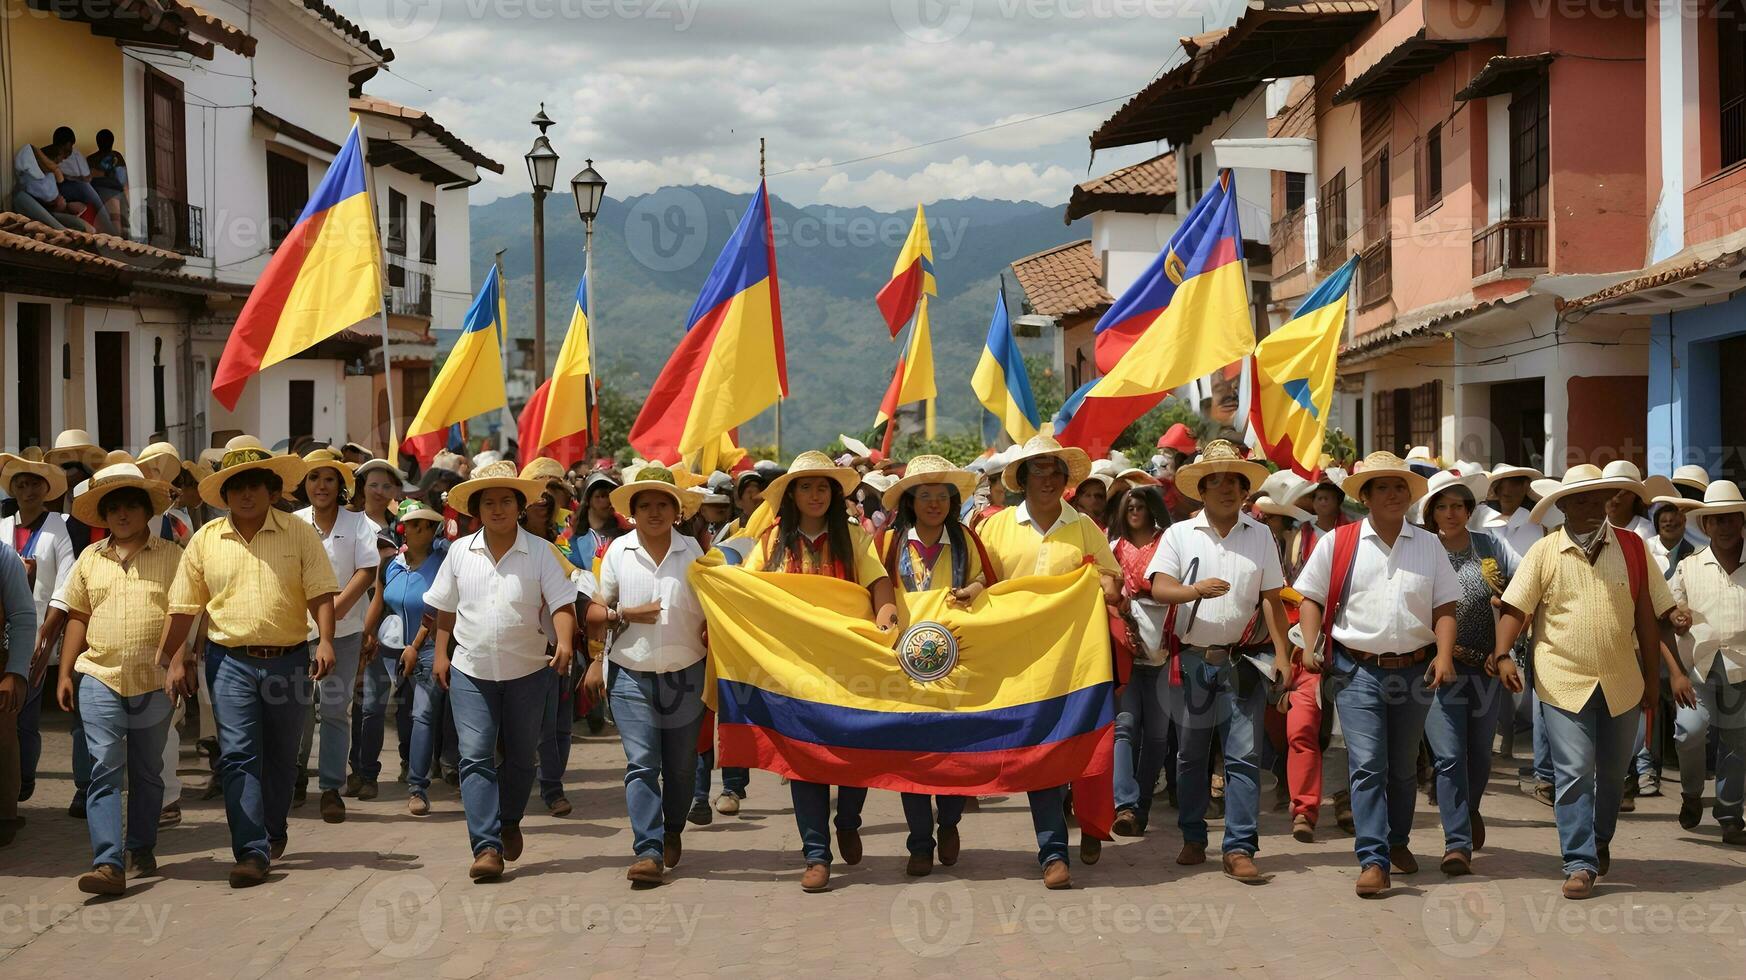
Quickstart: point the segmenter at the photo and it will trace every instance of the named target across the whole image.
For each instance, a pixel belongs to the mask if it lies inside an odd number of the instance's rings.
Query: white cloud
[[[1041,168],[1029,163],[998,164],[961,155],[951,160],[929,163],[920,170],[900,175],[881,169],[857,178],[838,171],[825,180],[816,194],[820,200],[847,205],[863,205],[882,210],[900,210],[919,203],[927,204],[938,200],[974,197],[1054,203],[1064,200],[1077,180],[1068,170],[1056,164]]]

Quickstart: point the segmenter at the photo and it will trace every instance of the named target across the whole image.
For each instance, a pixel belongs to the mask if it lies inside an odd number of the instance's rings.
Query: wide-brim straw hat
[[[406,481],[406,473],[384,459],[373,458],[359,465],[353,473],[353,475],[357,482],[362,483],[370,473],[380,471],[388,474],[398,483],[403,485]]]
[[[86,430],[70,429],[57,434],[54,447],[45,452],[44,458],[47,462],[57,465],[69,462],[78,462],[91,472],[102,467],[106,454],[104,450],[95,444],[94,440]]]
[[[1644,478],[1642,482],[1650,503],[1662,498],[1681,498],[1678,488],[1669,478],[1661,475],[1655,474]]]
[[[1531,482],[1545,479],[1545,474],[1541,471],[1530,467],[1504,463],[1496,465],[1488,472],[1487,476],[1492,483],[1505,479],[1516,478],[1525,478]]]
[[[30,447],[24,455],[0,454],[0,484],[9,494],[12,480],[16,475],[27,474],[38,476],[47,482],[49,489],[44,499],[51,501],[65,494],[68,487],[66,475],[60,465],[41,458],[39,452],[31,452],[36,447]]]
[[[1580,464],[1567,469],[1560,480],[1545,479],[1535,482],[1534,489],[1540,498],[1530,513],[1530,519],[1541,524],[1547,513],[1564,497],[1594,491],[1630,491],[1646,501],[1648,496],[1640,480],[1633,478],[1616,464],[1609,464],[1609,469],[1616,471],[1612,475],[1591,464]]]
[[[975,492],[977,480],[976,475],[953,464],[941,456],[928,454],[915,457],[909,461],[903,477],[884,490],[881,499],[886,509],[895,510],[905,493],[912,488],[929,484],[944,484],[956,488],[961,500],[968,500]]]
[[[1399,477],[1407,482],[1412,499],[1417,500],[1425,495],[1429,479],[1409,468],[1407,462],[1394,454],[1386,451],[1375,451],[1366,456],[1355,473],[1345,478],[1339,485],[1345,496],[1360,500],[1363,488],[1370,482],[1381,477]]]
[[[545,491],[544,481],[523,479],[512,461],[500,459],[475,469],[471,478],[455,486],[447,497],[447,504],[462,515],[473,516],[473,503],[476,495],[488,489],[507,488],[521,492],[525,502],[535,500]]]
[[[1261,496],[1271,499],[1277,506],[1296,509],[1300,501],[1313,492],[1317,485],[1301,477],[1289,470],[1280,470],[1271,474],[1260,484],[1259,491]]]
[[[339,453],[326,447],[313,450],[302,458],[306,465],[305,480],[310,473],[325,468],[334,470],[339,477],[341,486],[348,500],[355,496],[356,478],[353,469],[347,465]]]
[[[1711,482],[1708,472],[1704,467],[1692,464],[1678,466],[1673,472],[1671,482],[1677,486],[1682,486],[1701,491],[1705,491]]]
[[[1714,480],[1706,487],[1704,500],[1701,506],[1689,512],[1701,519],[1707,517],[1733,513],[1746,513],[1746,501],[1737,483],[1729,480]]]
[[[535,479],[545,481],[555,480],[561,482],[566,478],[566,471],[561,463],[550,457],[536,457],[527,464],[520,472],[520,476],[525,479]]]
[[[223,484],[233,477],[251,470],[265,470],[278,475],[286,491],[299,486],[307,470],[307,464],[299,457],[287,454],[274,454],[252,436],[238,435],[228,442],[214,472],[200,481],[199,488],[200,496],[208,505],[222,509],[228,509],[221,492]]]
[[[637,494],[652,491],[663,493],[673,500],[682,518],[690,518],[702,506],[704,494],[682,492],[675,475],[670,468],[657,464],[647,464],[639,469],[626,471],[627,482],[611,491],[610,498],[615,511],[627,517],[632,517],[632,504]]]
[[[154,442],[141,449],[135,461],[142,474],[151,479],[166,482],[173,482],[182,469],[182,460],[179,449],[169,442]]]
[[[1441,492],[1455,488],[1463,492],[1469,507],[1469,516],[1485,498],[1491,480],[1485,472],[1477,470],[1463,474],[1451,469],[1438,471],[1428,479],[1424,493],[1412,505],[1410,517],[1414,523],[1423,524],[1430,520],[1431,501]]]
[[[1176,473],[1176,489],[1182,495],[1194,500],[1201,500],[1200,485],[1204,478],[1213,474],[1228,472],[1244,476],[1251,491],[1260,488],[1271,474],[1261,463],[1243,458],[1235,445],[1227,440],[1213,440],[1193,462],[1179,467]]]
[[[1017,480],[1020,465],[1032,459],[1051,457],[1060,459],[1068,470],[1067,487],[1075,488],[1085,481],[1092,468],[1092,463],[1087,453],[1081,448],[1063,446],[1054,438],[1053,424],[1045,424],[1041,430],[1022,445],[1014,447],[1007,456],[1001,479],[1003,485],[1008,491],[1018,492],[1023,489]]]
[[[1125,480],[1131,485],[1160,486],[1161,482],[1157,477],[1138,467],[1129,467],[1116,475],[1116,480]]]
[[[784,473],[769,480],[764,491],[766,498],[774,500],[778,508],[788,487],[795,479],[815,477],[828,478],[838,483],[845,497],[851,494],[861,481],[861,475],[852,468],[838,465],[822,452],[813,450],[800,453]]]
[[[1281,503],[1277,501],[1269,495],[1263,494],[1254,502],[1254,508],[1263,514],[1286,517],[1296,521],[1306,523],[1314,520],[1314,515],[1297,507]]]
[[[91,527],[108,528],[101,516],[101,504],[104,498],[114,491],[131,487],[146,491],[151,503],[151,517],[156,517],[169,509],[174,496],[174,488],[169,482],[147,476],[141,467],[130,461],[106,465],[84,484],[85,490],[74,497],[70,509],[72,516]]]

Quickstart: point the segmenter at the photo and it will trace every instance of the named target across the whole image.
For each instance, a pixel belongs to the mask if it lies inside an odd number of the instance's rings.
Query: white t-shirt
[[[1285,580],[1271,530],[1243,512],[1229,533],[1222,538],[1203,512],[1167,527],[1146,573],[1148,580],[1161,573],[1186,584],[1189,566],[1198,560],[1192,580],[1222,579],[1231,586],[1226,595],[1189,603],[1178,609],[1175,630],[1185,645],[1197,647],[1234,645],[1259,608],[1261,592],[1282,588]]]
[[[1458,602],[1463,592],[1444,546],[1433,532],[1405,522],[1392,548],[1384,544],[1367,518],[1362,523],[1350,579],[1331,631],[1335,642],[1361,652],[1379,655],[1409,653],[1435,643],[1433,611],[1436,607]],[[1294,585],[1296,592],[1326,608],[1336,535],[1330,533],[1316,545]]]
[[[44,203],[52,202],[59,195],[57,183],[52,174],[45,174],[36,157],[35,147],[30,144],[24,144],[16,154],[13,162],[18,185],[33,197]]]
[[[86,157],[75,150],[58,164],[63,178],[70,180],[80,178],[90,178],[91,172]]]
[[[602,558],[598,602],[620,608],[643,605],[659,599],[663,607],[657,624],[626,623],[612,645],[610,660],[620,667],[653,672],[676,672],[702,660],[706,653],[701,636],[705,616],[687,575],[691,565],[703,552],[691,535],[674,533],[667,553],[657,567],[634,531],[612,540]]]
[[[376,546],[377,525],[362,513],[339,508],[332,530],[325,534],[315,525],[313,507],[304,507],[294,515],[315,527],[330,561],[339,590],[343,592],[354,573],[360,569],[375,569],[380,563],[380,554]],[[334,634],[336,638],[348,636],[361,632],[369,602],[360,598],[343,618],[336,620]],[[312,625],[309,639],[314,640],[318,637]]]
[[[550,543],[518,527],[518,538],[500,560],[493,560],[482,530],[456,539],[424,600],[432,610],[456,614],[451,659],[453,666],[473,678],[495,681],[513,680],[547,667],[545,634],[541,626],[542,613],[576,603],[577,585],[563,572]]]

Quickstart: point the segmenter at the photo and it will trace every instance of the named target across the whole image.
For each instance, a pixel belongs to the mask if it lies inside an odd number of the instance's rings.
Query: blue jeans
[[[254,856],[264,864],[269,861],[269,843],[287,840],[287,819],[296,771],[296,757],[304,720],[313,699],[313,685],[309,677],[310,659],[307,647],[273,658],[253,658],[209,642],[206,662],[220,753],[219,766],[235,861]]]
[[[1703,793],[1705,769],[1704,758],[1708,732],[1712,726],[1719,732],[1721,745],[1717,756],[1714,818],[1724,827],[1743,826],[1743,796],[1746,792],[1746,682],[1728,684],[1722,657],[1718,655],[1712,662],[1709,674],[1701,676],[1693,668],[1688,675],[1699,697],[1696,708],[1679,708],[1675,717],[1675,742],[1678,754],[1682,793],[1699,797]]]
[[[1173,695],[1167,666],[1151,666],[1135,663],[1128,683],[1119,694],[1115,723],[1113,775],[1116,810],[1134,810],[1140,829],[1146,828],[1155,785],[1169,757]]]
[[[394,651],[382,649],[363,669],[363,685],[362,700],[353,716],[352,746],[350,755],[351,769],[360,779],[374,781],[379,779],[381,768],[380,756],[385,738],[388,705],[394,689],[394,675],[398,670],[399,663]]]
[[[82,180],[63,180],[57,185],[60,196],[71,202],[89,204],[94,209],[97,230],[110,235],[119,235],[120,231],[111,220],[103,203],[103,199],[89,182]]]
[[[1565,874],[1583,870],[1598,873],[1597,848],[1612,840],[1632,754],[1641,709],[1635,705],[1616,717],[1609,714],[1605,697],[1597,684],[1587,704],[1578,712],[1570,712],[1542,702],[1542,720],[1552,752],[1555,777],[1555,818],[1559,834]]]
[[[697,803],[708,803],[712,782],[711,772],[715,762],[715,753],[713,749],[699,754],[695,782],[693,800]],[[741,798],[746,797],[749,780],[749,769],[740,767],[722,767],[723,791],[731,791]]]
[[[574,686],[570,677],[548,672],[550,676],[543,704],[538,755],[538,781],[543,801],[549,804],[564,795],[563,778],[567,768],[572,746],[571,739],[574,722]]]
[[[664,834],[682,832],[691,801],[697,762],[697,740],[704,713],[702,698],[705,662],[672,672],[641,671],[610,664],[606,667],[608,691],[613,715],[626,756],[624,783],[627,808],[633,832],[633,853],[640,858],[662,859]]]
[[[1066,786],[1028,792],[1028,798],[1034,830],[1038,844],[1038,859],[1040,865],[1045,866],[1056,859],[1068,863],[1068,831],[1064,805],[1066,797]]]
[[[830,785],[792,780],[790,784],[796,822],[800,834],[804,857],[808,864],[816,863],[831,864],[832,858],[830,843]],[[862,823],[861,815],[868,792],[866,788],[839,786],[835,826],[839,831],[859,829]]]
[[[906,792],[901,794],[902,805],[909,831],[906,846],[909,853],[913,855],[932,857],[936,842],[933,832],[936,821],[939,828],[944,829],[958,826],[965,808],[966,796],[935,796]]]
[[[545,668],[508,681],[493,681],[474,678],[451,666],[449,695],[459,742],[462,797],[472,852],[475,856],[488,847],[502,851],[502,828],[520,826],[534,781],[534,763],[549,669]],[[495,759],[500,735],[504,746],[504,759],[500,766]]]
[[[1388,868],[1390,847],[1408,846],[1416,800],[1417,757],[1431,699],[1423,684],[1424,664],[1388,669],[1357,661],[1338,646],[1333,664],[1336,706],[1348,750],[1349,790],[1355,828],[1355,852],[1361,868],[1376,865]]]
[[[317,684],[316,716],[320,731],[319,772],[318,785],[321,790],[338,790],[344,785],[349,757],[351,731],[350,710],[357,678],[363,633],[334,638],[335,668]],[[299,764],[306,768],[314,732],[312,728],[304,732],[300,745]]]
[[[1630,770],[1631,780],[1627,786],[1627,796],[1637,796],[1645,787],[1658,790],[1664,759],[1664,747],[1662,738],[1655,737],[1660,733],[1647,731],[1648,717],[1640,715],[1635,744],[1635,752]],[[1669,696],[1670,683],[1666,667],[1663,663],[1660,668],[1660,695],[1656,719],[1674,717],[1677,711]]]
[[[433,677],[434,647],[427,644],[426,648],[420,651],[419,659],[412,675],[402,682],[403,696],[411,705],[412,727],[408,760],[408,792],[427,799],[436,753],[436,747],[442,733],[445,719],[449,713],[449,694]],[[444,748],[452,754],[455,746],[451,743]]]
[[[1225,777],[1224,851],[1254,854],[1258,848],[1259,774],[1259,744],[1269,688],[1264,676],[1236,655],[1217,665],[1206,663],[1200,649],[1185,646],[1181,651],[1182,693],[1176,720],[1182,739],[1177,761],[1179,812],[1178,823],[1186,843],[1207,844],[1208,829],[1205,817],[1210,795],[1208,768],[1212,742],[1217,730],[1222,728]]]
[[[126,698],[97,679],[81,682],[78,691],[81,720],[91,751],[93,763],[87,801],[87,824],[93,850],[93,867],[106,864],[123,869],[126,851],[151,852],[156,844],[159,815],[163,805],[162,756],[172,717],[172,705],[162,690]],[[125,822],[123,815],[124,778],[127,792]]]
[[[1472,814],[1477,812],[1490,775],[1492,743],[1499,713],[1509,694],[1498,679],[1487,675],[1482,669],[1458,665],[1456,681],[1434,692],[1434,701],[1426,718],[1424,732],[1434,760],[1438,804],[1445,837],[1445,851],[1458,851],[1471,856],[1473,845]]]

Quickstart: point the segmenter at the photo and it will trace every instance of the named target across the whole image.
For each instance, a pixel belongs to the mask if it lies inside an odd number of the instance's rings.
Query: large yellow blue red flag
[[[876,302],[894,338],[915,313],[923,296],[938,294],[933,269],[933,255],[922,206],[918,204],[913,224],[894,266],[892,277],[876,296]]]
[[[762,183],[710,274],[687,320],[685,335],[656,380],[628,438],[633,447],[648,459],[672,464],[712,444],[787,395],[786,372],[773,233],[766,185]]]
[[[797,780],[931,794],[970,795],[1019,793],[1099,777],[1111,771],[1114,678],[1109,642],[1109,621],[1096,570],[1087,565],[1064,575],[1025,577],[995,584],[967,607],[951,606],[945,589],[899,596],[903,628],[884,634],[871,623],[865,589],[831,577],[762,572],[721,564],[715,553],[689,573],[709,622],[710,648],[704,699],[717,711],[721,764],[763,768]]]
[[[1263,339],[1245,362],[1242,395],[1246,402],[1251,444],[1281,468],[1288,468],[1306,479],[1317,480],[1335,384],[1337,354],[1346,325],[1349,291],[1358,260],[1355,256],[1332,273],[1304,299],[1289,321]]]
[[[587,308],[586,284],[586,279],[578,284],[572,318],[551,376],[536,389],[518,419],[518,457],[523,466],[543,454],[568,465],[585,456],[594,426],[593,420],[595,401],[591,362],[591,342]]]
[[[433,455],[447,437],[450,427],[467,419],[504,407],[507,403],[501,354],[502,332],[506,327],[506,312],[499,275],[494,265],[488,268],[485,281],[468,310],[460,334],[407,431],[405,447],[428,465],[427,451]]]
[[[297,220],[275,250],[250,293],[231,333],[213,377],[212,394],[227,410],[234,410],[249,377],[381,312],[383,299],[380,245],[366,182],[364,154],[358,125],[355,119],[350,134]]]
[[[1082,447],[1096,457],[1103,455],[1126,426],[1159,403],[1174,388],[1238,362],[1252,351],[1254,343],[1233,173],[1226,168],[1199,201],[1153,263],[1098,322],[1095,335],[1095,360],[1103,376],[1087,390],[1058,437],[1063,444]]]
[[[887,424],[880,453],[888,459],[896,425],[896,415],[900,406],[922,401],[931,402],[937,395],[932,354],[927,301],[925,296],[918,305],[904,351],[899,357],[892,381],[883,399],[874,425]],[[931,412],[926,438],[933,439]]]
[[[998,295],[981,356],[972,378],[972,389],[982,405],[1015,442],[1023,442],[1036,434],[1041,421],[1030,386],[1022,355],[1012,331],[1002,291]],[[992,444],[995,440],[985,431],[984,443]]]

